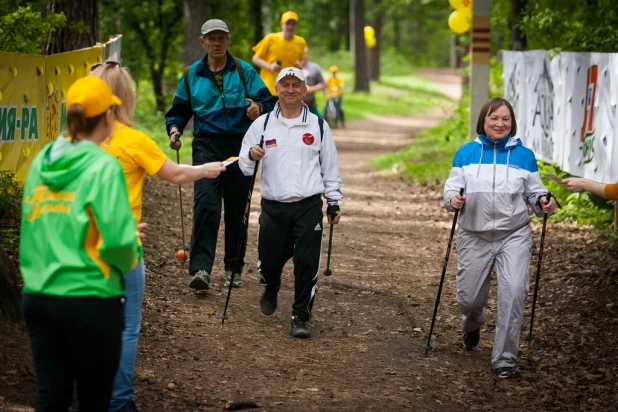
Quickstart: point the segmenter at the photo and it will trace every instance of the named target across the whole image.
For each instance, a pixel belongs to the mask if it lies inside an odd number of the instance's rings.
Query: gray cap
[[[228,33],[229,33],[229,30],[225,22],[221,20],[217,19],[213,19],[206,21],[202,26],[201,30],[201,34],[204,35],[209,33],[213,31],[222,31]]]

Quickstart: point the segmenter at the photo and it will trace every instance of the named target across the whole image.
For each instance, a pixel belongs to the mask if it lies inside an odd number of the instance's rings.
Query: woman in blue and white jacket
[[[499,378],[514,378],[525,301],[528,293],[529,268],[531,257],[532,241],[528,204],[537,216],[553,213],[556,207],[555,200],[546,198],[548,191],[541,181],[533,152],[522,144],[516,136],[516,122],[513,109],[507,99],[495,98],[485,103],[481,110],[476,129],[479,136],[473,141],[462,146],[455,155],[451,172],[445,184],[444,203],[449,212],[461,209],[457,239],[458,262],[457,285],[457,299],[462,315],[463,345],[468,350],[474,350],[479,346],[481,326],[486,322],[484,308],[488,300],[491,270],[496,266],[498,287],[497,308],[497,318],[492,358],[492,371]],[[459,194],[460,188],[464,188],[464,196]]]

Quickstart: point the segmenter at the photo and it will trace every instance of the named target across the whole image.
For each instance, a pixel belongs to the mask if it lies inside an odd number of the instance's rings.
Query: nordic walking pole
[[[183,258],[183,262],[186,262],[187,256],[187,251],[185,241],[185,240],[184,217],[182,199],[181,184],[178,185],[179,200],[180,210],[181,222],[182,238]],[[179,153],[179,149],[176,150],[177,154],[177,163],[180,164]],[[179,139],[179,135],[175,135],[175,140],[178,141]]]
[[[443,285],[448,263],[451,248],[455,230],[458,216],[460,209],[456,209],[453,220],[452,226],[448,243],[444,260],[443,268],[438,291],[434,310],[429,334],[427,343],[425,347],[426,355],[433,349],[430,345],[431,338],[440,301],[441,293]],[[461,197],[464,193],[464,188],[461,188],[459,193]]]
[[[334,226],[331,222],[330,224],[329,243],[328,248],[327,267],[324,272],[323,271],[324,276],[330,276],[332,275],[332,271],[330,268],[330,262],[332,246],[332,242],[333,230]]]
[[[239,261],[244,241],[246,241],[246,235],[248,235],[248,223],[252,194],[257,173],[259,165],[259,160],[255,161],[255,165],[247,197],[243,219],[243,223],[237,247],[237,258]],[[225,320],[228,320],[227,311],[233,285],[234,277],[234,272],[232,269],[232,272],[229,285],[224,310],[220,317],[223,327]],[[262,135],[259,145],[261,147],[263,146],[264,136]]]
[[[543,220],[542,230],[539,249],[539,254],[537,264],[537,269],[535,281],[535,288],[533,296],[533,303],[532,307],[530,329],[529,333],[526,338],[525,338],[527,342],[531,342],[534,338],[534,334],[532,333],[534,321],[536,303],[538,294],[539,284],[542,262],[544,245],[544,241],[546,230],[546,225],[548,217],[547,213],[544,213]],[[547,193],[547,197],[548,203],[553,196],[555,198],[551,193]],[[560,206],[556,201],[559,208]]]

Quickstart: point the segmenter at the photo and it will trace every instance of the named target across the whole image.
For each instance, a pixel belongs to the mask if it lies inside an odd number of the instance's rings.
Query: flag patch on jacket
[[[272,148],[277,146],[276,139],[271,139],[273,140],[266,140],[265,143],[265,147],[268,148]]]

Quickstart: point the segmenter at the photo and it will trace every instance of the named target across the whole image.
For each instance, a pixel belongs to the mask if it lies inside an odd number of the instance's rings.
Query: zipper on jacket
[[[493,217],[492,222],[493,220],[493,224],[494,234],[496,228],[495,224],[496,214],[495,209],[496,211],[495,202],[495,191],[496,173],[497,151],[497,141],[495,141],[494,144],[494,149],[493,170],[492,195],[492,199]]]

